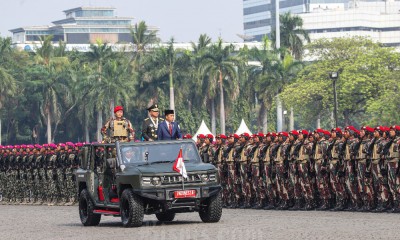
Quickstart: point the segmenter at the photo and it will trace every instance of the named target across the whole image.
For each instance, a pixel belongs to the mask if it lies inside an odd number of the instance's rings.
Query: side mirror
[[[109,167],[111,169],[115,169],[116,167],[116,159],[114,158],[110,158],[108,159],[107,160],[107,167]]]

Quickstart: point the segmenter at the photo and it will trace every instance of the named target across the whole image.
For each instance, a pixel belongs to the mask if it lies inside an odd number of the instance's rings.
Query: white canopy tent
[[[252,134],[251,132],[244,121],[244,120],[243,118],[239,127],[235,133],[239,135],[246,132],[250,134],[251,136]]]
[[[192,138],[194,141],[197,141],[197,135],[200,134],[204,134],[204,135],[208,134],[212,134],[212,133],[207,126],[204,121],[203,119],[201,123],[201,124],[196,133]]]

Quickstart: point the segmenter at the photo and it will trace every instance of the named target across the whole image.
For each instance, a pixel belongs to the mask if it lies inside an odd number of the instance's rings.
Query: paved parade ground
[[[326,239],[400,239],[400,214],[335,212],[299,211],[294,212],[288,211],[242,210],[224,209],[220,223],[208,224],[202,223],[197,213],[177,214],[174,222],[161,224],[156,220],[155,216],[145,216],[143,227],[124,229],[120,222],[120,218],[108,217],[103,216],[100,225],[96,227],[83,227],[80,223],[77,206],[52,206],[0,205],[0,239],[148,239],[222,239],[226,240],[237,239]]]

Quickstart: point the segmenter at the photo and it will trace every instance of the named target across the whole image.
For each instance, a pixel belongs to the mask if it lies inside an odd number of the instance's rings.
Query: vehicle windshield
[[[122,163],[127,164],[146,163],[146,156],[147,154],[149,164],[161,162],[171,162],[175,161],[179,153],[181,147],[182,149],[182,157],[185,162],[196,162],[200,161],[198,153],[196,148],[193,143],[180,143],[178,144],[174,143],[169,144],[160,144],[150,145],[146,144],[140,145],[127,145],[121,146],[121,151]]]

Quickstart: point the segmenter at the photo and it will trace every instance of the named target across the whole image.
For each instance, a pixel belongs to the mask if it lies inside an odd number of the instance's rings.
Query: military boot
[[[294,203],[293,207],[289,208],[288,210],[292,211],[296,211],[301,209],[301,199],[295,199],[295,203]]]
[[[399,201],[398,200],[394,200],[393,203],[392,207],[386,212],[390,213],[399,213],[400,211]]]
[[[305,205],[304,210],[308,211],[310,210],[314,210],[315,208],[314,202],[313,199],[308,199],[310,200],[306,200],[306,204]]]
[[[325,199],[322,200],[322,205],[318,208],[315,210],[320,211],[324,211],[329,209],[329,201]]]
[[[373,212],[383,212],[387,209],[386,205],[387,207],[387,201],[385,202],[381,202],[381,200],[378,204],[377,208],[372,211]]]

